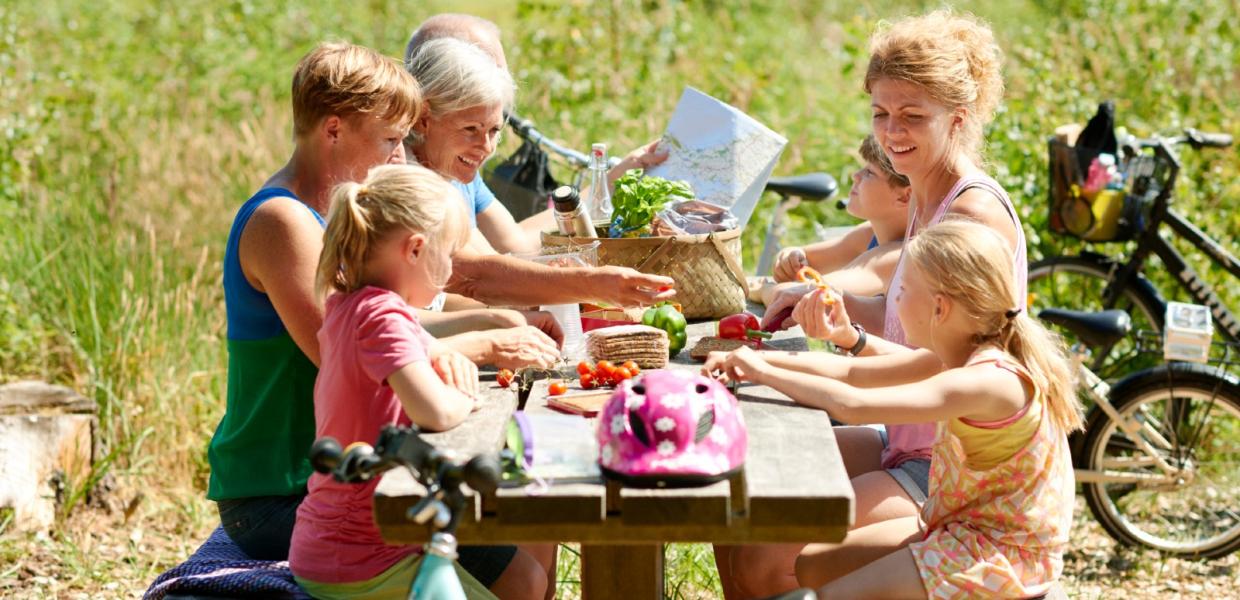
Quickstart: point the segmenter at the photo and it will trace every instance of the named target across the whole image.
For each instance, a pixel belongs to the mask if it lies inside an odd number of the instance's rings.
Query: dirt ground
[[[55,533],[36,535],[0,532],[0,597],[18,599],[56,599],[138,598],[157,575],[190,554],[216,523],[212,506],[201,500],[178,505],[132,510],[127,521],[125,507],[95,508],[81,511]],[[1064,586],[1071,598],[1095,599],[1219,599],[1240,597],[1240,554],[1209,562],[1166,558],[1152,552],[1121,547],[1102,532],[1079,498],[1073,540],[1065,559]],[[671,585],[679,568],[675,561],[668,565],[669,592],[678,588],[684,597],[711,597],[710,591]]]

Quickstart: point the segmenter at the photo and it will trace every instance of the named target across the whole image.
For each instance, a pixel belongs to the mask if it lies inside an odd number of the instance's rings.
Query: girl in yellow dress
[[[1066,434],[1081,427],[1080,411],[1067,362],[1056,337],[1018,308],[1010,249],[1004,239],[984,225],[953,218],[930,228],[906,244],[907,272],[895,300],[908,340],[921,350],[880,356],[853,358],[813,355],[763,354],[744,348],[729,354],[717,353],[708,360],[705,371],[773,387],[802,404],[824,409],[837,419],[848,423],[939,423],[933,451],[928,499],[921,513],[918,531],[899,549],[819,588],[823,598],[904,598],[1029,597],[1043,594],[1060,575],[1071,522],[1075,486]],[[839,296],[819,290],[834,298],[803,304],[797,319],[808,331],[852,327]],[[797,577],[804,585],[822,585],[821,572],[829,568],[803,554],[797,565]],[[927,360],[921,353],[933,353],[940,365]]]

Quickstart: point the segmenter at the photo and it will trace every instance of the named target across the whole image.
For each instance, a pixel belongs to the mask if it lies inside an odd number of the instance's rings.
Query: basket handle
[[[673,237],[666,237],[654,251],[635,268],[636,271],[646,272],[645,269],[669,251]]]
[[[743,290],[747,287],[746,280],[743,269],[734,256],[727,252],[721,240],[712,232],[707,234],[707,238],[711,243],[717,252],[724,260],[732,277]],[[636,270],[644,272],[646,268],[660,258],[669,251],[675,236],[671,236],[663,240],[659,247],[637,266]]]
[[[746,278],[742,267],[735,256],[726,251],[721,240],[712,233],[708,234],[708,238],[712,243],[716,250],[724,260],[728,267],[734,279],[743,290],[747,288]]]

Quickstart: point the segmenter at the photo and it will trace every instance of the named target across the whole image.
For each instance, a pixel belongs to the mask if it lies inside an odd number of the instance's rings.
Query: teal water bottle
[[[417,575],[410,591],[409,599],[428,600],[467,600],[455,568],[456,548],[457,544],[454,535],[440,532],[433,534],[430,542],[426,546],[426,553],[419,566]]]

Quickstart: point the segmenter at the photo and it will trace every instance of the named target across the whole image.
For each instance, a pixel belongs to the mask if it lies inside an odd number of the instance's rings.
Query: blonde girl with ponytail
[[[906,274],[895,300],[908,339],[921,350],[878,356],[819,362],[812,371],[745,348],[707,360],[707,371],[721,370],[727,378],[771,386],[804,405],[819,408],[845,423],[938,423],[927,500],[919,517],[907,516],[909,533],[901,547],[828,582],[824,574],[840,567],[823,563],[820,556],[802,555],[795,568],[801,585],[820,586],[822,597],[1031,597],[1044,594],[1060,575],[1071,523],[1074,483],[1066,435],[1082,425],[1070,368],[1058,339],[1020,309],[1008,243],[989,227],[958,218],[933,226],[906,244]],[[839,296],[833,295],[832,318],[848,319],[839,307]],[[931,353],[942,367],[927,367],[920,353]]]
[[[459,192],[433,171],[411,165],[386,165],[373,168],[362,183],[347,182],[335,187],[315,287],[326,299],[326,312],[318,337],[322,360],[314,392],[316,437],[331,436],[345,444],[357,441],[372,442],[385,424],[411,424],[438,432],[459,425],[475,407],[478,388],[477,368],[468,359],[441,345],[421,328],[414,306],[427,306],[447,283],[452,273],[451,256],[467,242],[470,229]],[[370,506],[377,480],[364,486],[337,483],[327,476],[316,474],[310,477],[307,496],[298,509],[289,561],[298,582],[317,598],[346,598],[366,588],[373,598],[404,598],[413,580],[420,547],[386,545],[379,535]],[[488,549],[488,555],[500,560],[491,590],[506,597],[543,598],[547,576],[531,554],[510,545]],[[486,587],[471,577],[462,577],[471,597],[491,597]]]

